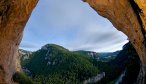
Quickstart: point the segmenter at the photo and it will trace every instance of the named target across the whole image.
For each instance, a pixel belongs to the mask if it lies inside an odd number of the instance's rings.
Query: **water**
[[[118,78],[115,82],[115,84],[119,84],[122,80],[125,75],[126,70],[124,70],[124,71]]]

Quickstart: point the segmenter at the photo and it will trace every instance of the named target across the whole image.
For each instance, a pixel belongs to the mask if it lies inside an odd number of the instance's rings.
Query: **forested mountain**
[[[29,52],[23,56],[21,56],[21,64],[25,73],[31,77],[34,82],[34,83],[45,84],[81,84],[86,80],[93,78],[97,78],[96,76],[101,73],[105,73],[105,77],[104,77],[99,81],[98,82],[92,81],[98,84],[105,84],[109,83],[114,84],[123,71],[125,71],[125,75],[122,79],[124,80],[120,82],[123,84],[133,84],[135,81],[137,77],[139,70],[140,65],[139,64],[139,60],[138,56],[131,43],[127,43],[127,44],[123,46],[123,50],[111,53],[98,53],[90,51],[70,51],[61,46],[53,44],[48,44],[44,46],[39,50],[28,55]],[[105,57],[111,56],[115,58],[107,58],[107,59],[103,61],[102,56]],[[20,55],[21,53],[27,51],[21,50],[21,51]],[[129,76],[133,75],[132,76],[132,77]],[[23,59],[26,58],[28,59]]]
[[[114,84],[115,83],[117,78],[119,77],[121,73],[125,71],[125,74],[123,78],[122,77],[122,81],[120,81],[120,84],[132,84],[136,82],[140,67],[140,61],[138,56],[135,50],[130,42],[128,43],[123,46],[123,50],[121,50],[115,59],[108,62],[96,61],[95,62],[96,66],[100,69],[98,70],[105,72],[106,75],[104,79],[99,82],[98,84],[106,84],[112,81],[112,83],[110,84]]]
[[[43,84],[41,83],[48,84],[77,84],[81,83],[85,80],[93,76],[95,76],[97,75],[99,71],[97,67],[96,67],[92,64],[92,60],[89,58],[80,54],[72,52],[60,46],[53,44],[48,44],[44,46],[39,50],[37,51],[32,53],[32,57],[27,64],[24,65],[25,69],[29,70],[32,77],[35,82],[38,83]]]

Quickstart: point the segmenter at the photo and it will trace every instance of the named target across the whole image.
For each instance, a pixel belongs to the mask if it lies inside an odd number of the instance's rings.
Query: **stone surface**
[[[19,44],[22,38],[22,35],[24,27],[31,13],[33,8],[34,8],[37,3],[37,0],[0,0],[0,84],[13,84],[12,77],[12,76],[15,72],[17,70],[16,67],[16,53],[18,49]]]
[[[91,7],[100,15],[110,20],[113,25],[120,31],[121,31],[126,34],[136,50],[138,54],[142,64],[142,67],[146,68],[146,48],[144,44],[144,36],[142,32],[142,28],[140,24],[139,20],[135,12],[136,9],[133,10],[132,6],[131,5],[130,0],[85,0],[83,1],[88,2]],[[145,75],[144,73],[143,75]],[[140,77],[142,77],[141,75]]]
[[[36,0],[0,0],[0,84],[12,84],[12,76],[15,72],[16,70],[16,53],[18,49],[19,44],[22,38],[22,35],[24,27],[31,13],[33,8],[34,8],[38,1]],[[125,33],[129,38],[136,50],[139,55],[140,59],[142,63],[142,67],[146,68],[146,48],[143,42],[144,42],[144,36],[142,33],[141,26],[139,23],[137,16],[132,8],[130,3],[129,0],[84,0],[89,3],[91,7],[95,9],[100,15],[109,19],[117,29]],[[144,71],[146,70],[141,70]]]

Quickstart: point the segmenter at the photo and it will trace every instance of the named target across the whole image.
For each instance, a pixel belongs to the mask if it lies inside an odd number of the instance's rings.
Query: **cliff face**
[[[142,75],[139,77],[143,77],[145,75],[145,70],[142,69],[146,68],[146,48],[144,44],[144,36],[142,32],[142,28],[136,14],[133,9],[131,5],[130,0],[85,0],[83,1],[88,2],[91,7],[100,15],[110,20],[113,25],[120,31],[121,31],[126,34],[136,50],[138,54],[142,64],[142,68],[141,69],[143,76]],[[144,84],[142,80],[140,84]],[[141,78],[143,79],[145,78]]]
[[[15,61],[16,63],[16,53],[18,49],[18,47],[22,37],[23,29],[30,15],[32,10],[35,6],[37,2],[37,0],[0,0],[0,84],[12,84],[12,74],[14,74],[16,70]]]
[[[33,9],[37,3],[37,0],[0,0],[0,50],[0,83],[5,84],[3,83],[8,83],[12,84],[12,75],[16,70],[15,62],[16,58],[16,56],[15,56],[18,49],[19,44],[21,40],[24,27]],[[144,35],[142,34],[141,27],[137,18],[137,16],[132,8],[130,3],[129,0],[84,0],[89,3],[91,7],[95,9],[100,15],[109,19],[117,29],[125,33],[129,38],[136,50],[139,56],[142,63],[142,70],[140,71],[144,72],[145,75],[145,70],[143,70],[146,66],[146,48],[143,42],[144,42]]]

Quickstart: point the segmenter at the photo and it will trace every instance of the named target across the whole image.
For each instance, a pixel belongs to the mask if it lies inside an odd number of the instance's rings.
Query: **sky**
[[[40,0],[38,4],[34,10],[27,24],[26,25],[22,41],[19,48],[27,50],[34,51],[35,51],[39,49],[44,45],[50,43],[57,44],[62,46],[68,49],[73,51],[78,50],[82,50],[100,52],[112,52],[117,50],[121,50],[123,45],[128,42],[127,37],[121,32],[117,30],[113,26],[110,21],[107,20],[107,19],[100,16],[86,3],[81,0]]]

